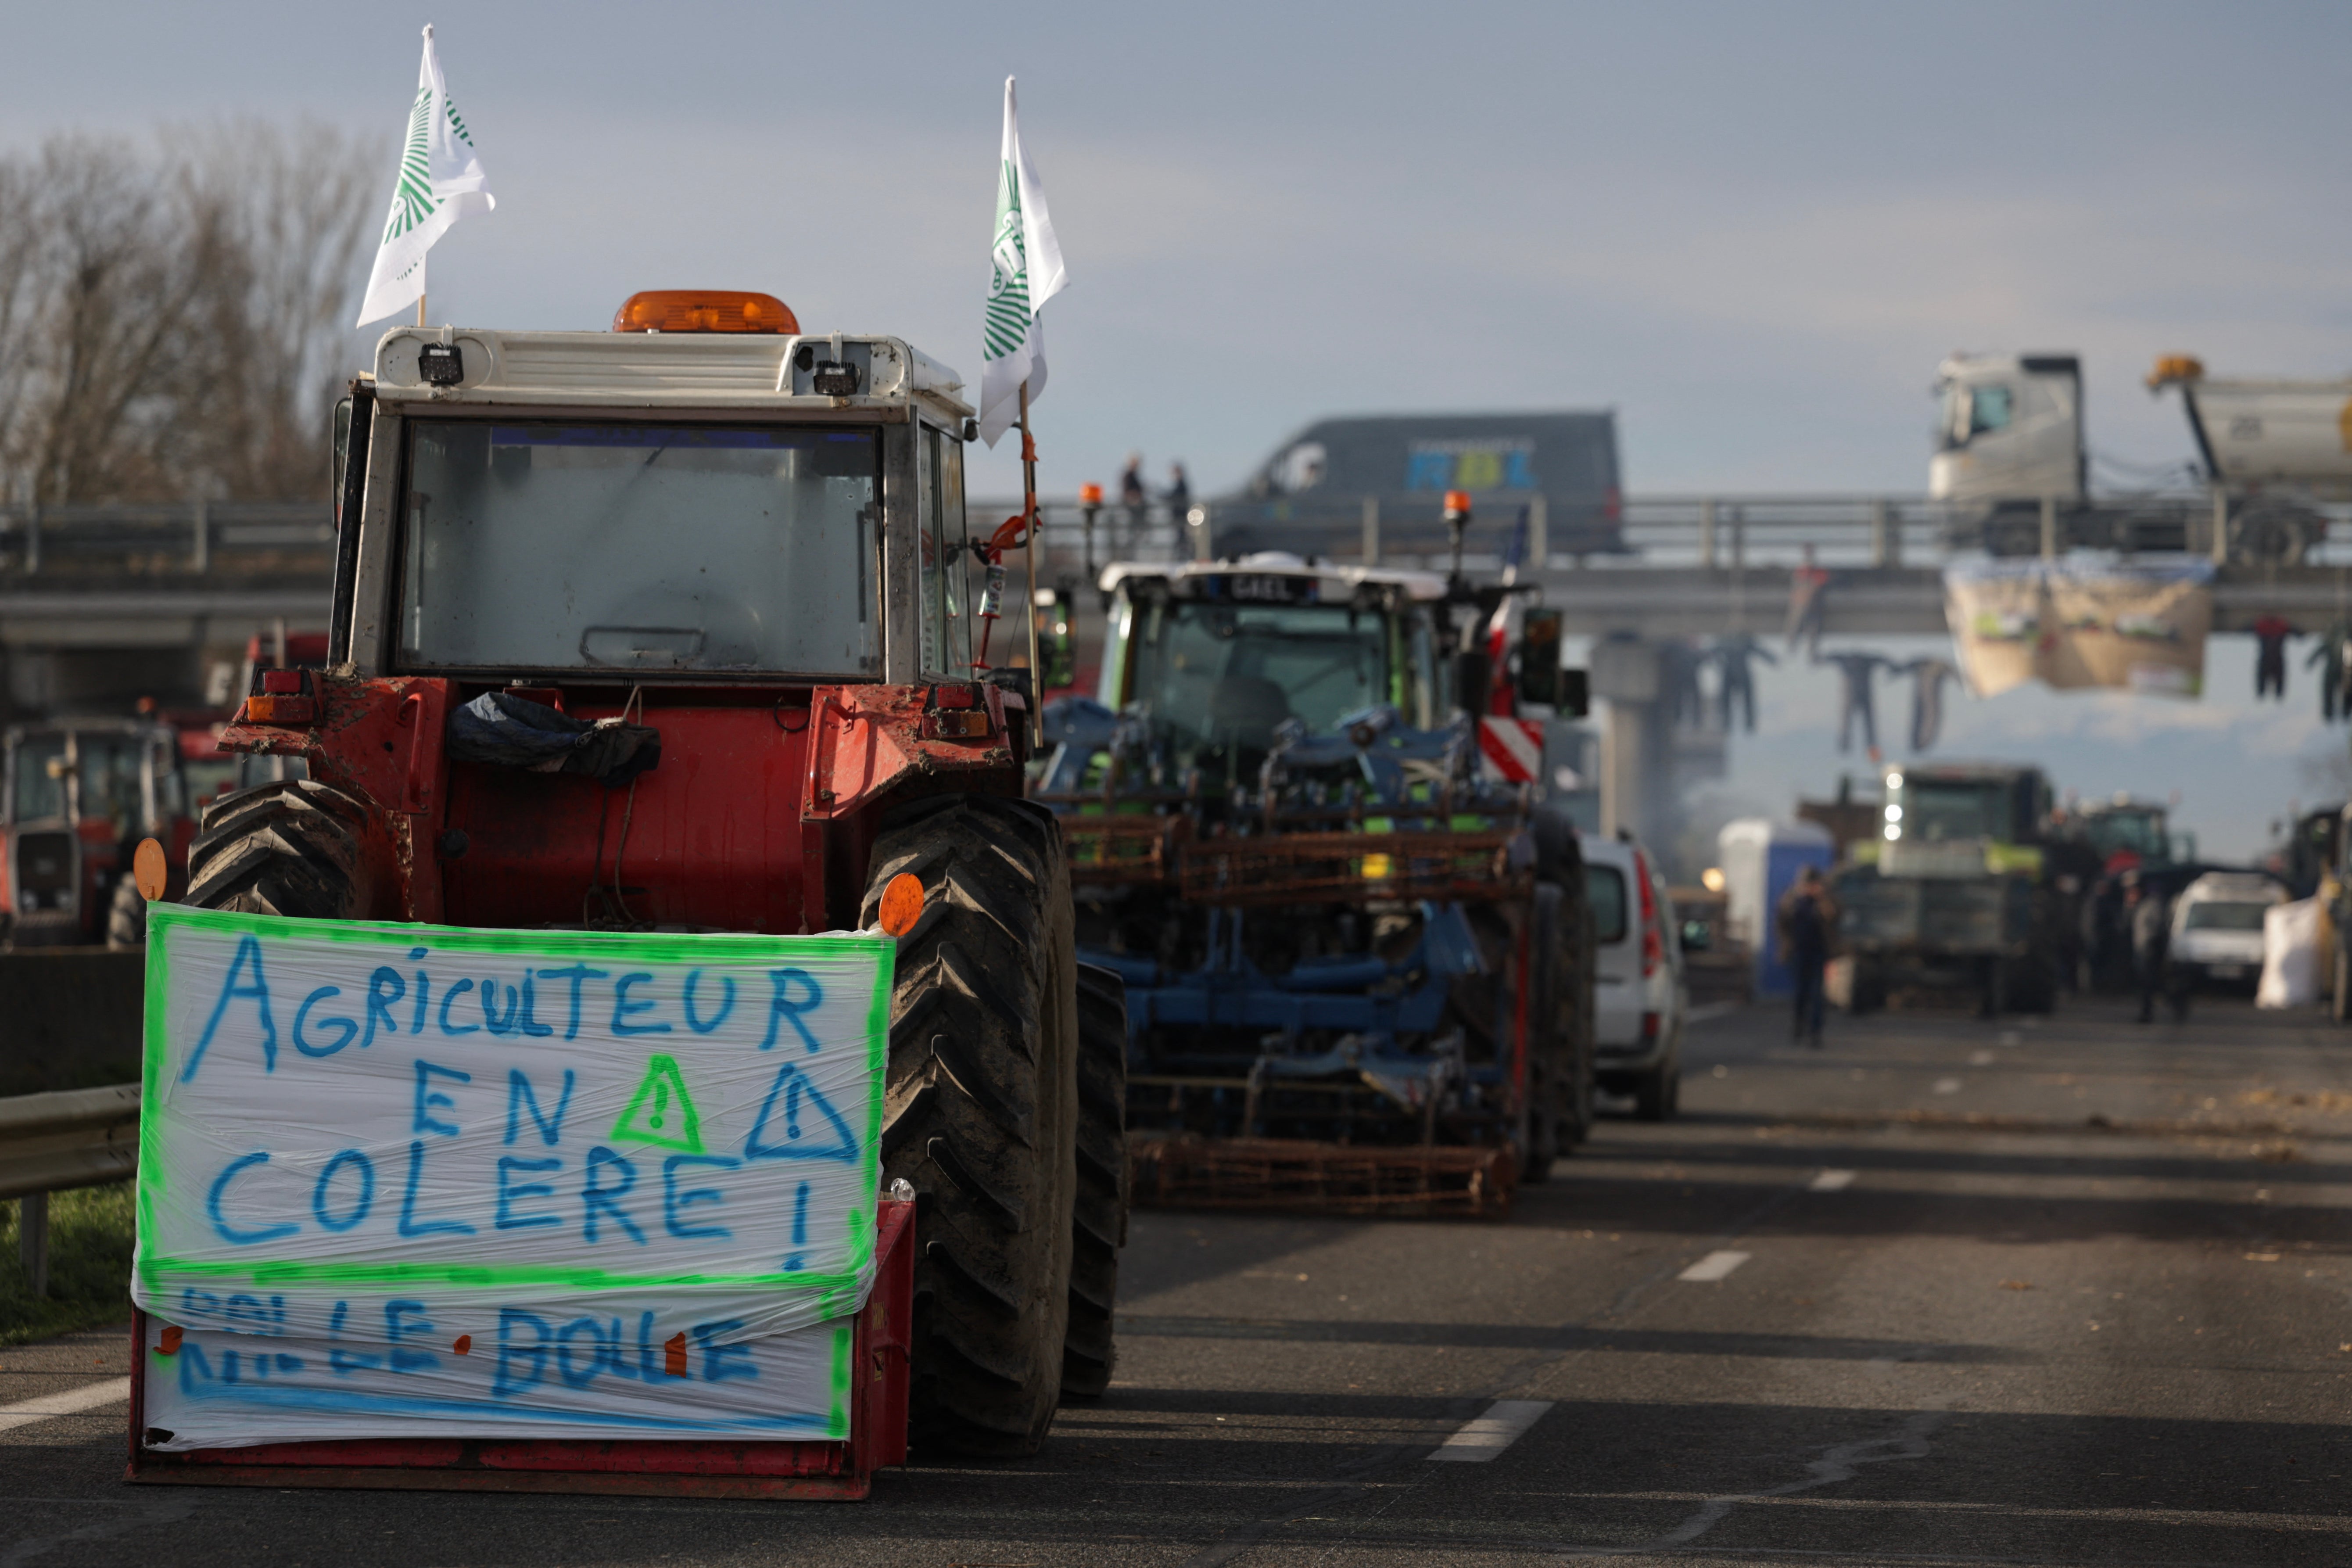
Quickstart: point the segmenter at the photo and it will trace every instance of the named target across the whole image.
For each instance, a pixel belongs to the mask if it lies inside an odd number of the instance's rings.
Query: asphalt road
[[[1615,1120],[1500,1225],[1139,1214],[1125,1262],[1119,1376],[1107,1399],[1066,1409],[1044,1453],[1024,1464],[924,1466],[882,1477],[870,1501],[844,1505],[143,1488],[122,1484],[124,1404],[22,1420],[21,1401],[101,1399],[129,1367],[122,1335],[81,1335],[0,1355],[0,1563],[677,1563],[1074,1564],[1491,1563],[1588,1556],[1635,1563],[2339,1564],[2352,1562],[2352,1433],[2342,1422],[2352,1384],[2352,1033],[2217,1002],[2183,1025],[2134,1026],[2120,1006],[2092,1003],[2044,1022],[1895,1016],[1832,1026],[1822,1052],[1788,1047],[1776,1013],[1733,1014],[1694,1028],[1681,1121],[1658,1127]]]

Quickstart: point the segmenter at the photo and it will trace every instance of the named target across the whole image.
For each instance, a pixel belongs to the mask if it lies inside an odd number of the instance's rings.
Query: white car
[[[2257,873],[2211,872],[2191,881],[2176,900],[2171,916],[2168,959],[2174,985],[2185,991],[2209,985],[2252,989],[2260,978],[2264,958],[2263,930],[2267,909],[2287,900],[2286,889],[2272,878]]]
[[[1595,950],[1595,1078],[1601,1089],[1634,1097],[1638,1117],[1658,1121],[1673,1115],[1678,1104],[1681,1040],[1689,1006],[1675,914],[1655,860],[1636,840],[1586,835],[1581,843]]]

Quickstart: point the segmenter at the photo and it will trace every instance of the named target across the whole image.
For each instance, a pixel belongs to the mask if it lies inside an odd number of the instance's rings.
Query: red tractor
[[[194,826],[177,735],[172,727],[145,719],[65,719],[9,728],[5,737],[5,808],[0,810],[0,837],[5,837],[0,879],[5,907],[0,923],[12,945],[21,948],[81,945],[136,946],[144,939],[145,904],[129,873],[131,847],[151,837],[160,841],[173,868],[182,868]],[[175,871],[168,887],[175,890],[181,881]]]
[[[1008,1456],[1036,1448],[1062,1396],[1098,1394],[1108,1381],[1118,1248],[1124,1237],[1124,1015],[1118,981],[1075,963],[1068,872],[1056,820],[1021,796],[1031,737],[1025,672],[976,665],[971,589],[986,565],[966,533],[962,447],[975,430],[956,374],[894,337],[805,333],[772,296],[677,290],[633,298],[608,333],[396,329],[380,342],[373,376],[355,383],[337,477],[340,523],[327,668],[257,668],[226,750],[303,761],[307,776],[265,782],[212,804],[192,847],[188,903],[268,914],[500,928],[796,933],[874,925],[884,886],[909,872],[924,886],[923,915],[899,940],[887,1071],[883,1168],[919,1195],[910,1414],[918,1445]]]

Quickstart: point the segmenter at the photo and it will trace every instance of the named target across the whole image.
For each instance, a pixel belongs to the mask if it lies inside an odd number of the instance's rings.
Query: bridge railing
[[[0,578],[176,578],[216,574],[317,575],[323,581],[331,570],[334,530],[331,508],[324,502],[191,501],[98,505],[0,506]]]
[[[2215,553],[2216,504],[2210,495],[2188,492],[2136,498],[2105,498],[2083,510],[2027,507],[1988,516],[1983,507],[1895,494],[1634,495],[1622,503],[1622,551],[1575,555],[1545,547],[1543,564],[1554,569],[1789,568],[1807,553],[1828,568],[1936,567],[1957,556],[1988,551],[2017,556],[2087,548],[2121,552]],[[215,574],[326,577],[331,567],[332,516],[324,502],[194,502],[51,507],[0,504],[0,579],[55,578],[169,579]],[[1160,500],[1138,510],[1041,499],[1043,563],[1049,582],[1076,577],[1114,561],[1171,562],[1206,557],[1215,529],[1215,502],[1199,503],[1181,515]],[[2297,560],[2307,565],[2352,566],[2352,503],[2294,503],[2269,510],[2240,500],[2221,534],[2231,561]],[[1376,510],[1368,508],[1366,526],[1333,536],[1333,559],[1362,561],[1368,543],[1384,564],[1444,568],[1444,556],[1381,547]],[[1466,542],[1465,563],[1475,571],[1497,567],[1517,520],[1511,515],[1481,515]],[[975,535],[1019,510],[1018,500],[977,499],[969,510]],[[1531,549],[1548,545],[1539,519],[1530,519]],[[2291,550],[2281,548],[2281,528],[2296,531]]]
[[[1577,555],[1545,547],[1543,564],[1552,569],[1782,569],[1799,564],[1808,556],[1829,569],[1937,568],[1956,558],[1990,553],[2013,557],[2089,550],[2121,555],[2183,552],[2239,563],[2294,562],[2315,566],[2352,566],[2352,504],[2295,501],[2268,507],[2242,497],[2218,505],[2210,492],[2178,492],[2135,497],[2101,497],[2085,509],[2032,504],[1991,512],[1982,505],[1899,494],[1702,494],[1628,496],[1621,510],[1622,551]],[[1206,559],[1215,530],[1215,502],[1200,503],[1183,519],[1160,501],[1137,510],[1041,498],[1041,565],[1048,580],[1083,577],[1087,563]],[[1380,547],[1376,508],[1368,508],[1364,529],[1333,533],[1331,559],[1353,563],[1365,559],[1368,543],[1384,564],[1443,569],[1444,556]],[[1511,515],[1481,516],[1465,542],[1465,566],[1481,571],[1496,569],[1517,521]],[[972,502],[973,531],[1019,511],[1018,500],[990,500]],[[1531,538],[1531,551],[1549,543]]]

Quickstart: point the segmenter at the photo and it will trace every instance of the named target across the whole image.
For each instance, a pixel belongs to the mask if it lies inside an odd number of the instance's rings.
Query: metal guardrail
[[[92,575],[175,578],[223,574],[330,572],[334,529],[331,506],[324,502],[192,501],[180,503],[51,506],[0,505],[0,578],[78,577]]]
[[[54,1192],[114,1182],[136,1173],[141,1085],[132,1083],[0,1099],[0,1198],[18,1198],[18,1252],[34,1297],[47,1294],[48,1237],[47,1196]]]
[[[1621,504],[1621,552],[1576,555],[1549,548],[1539,511],[1530,520],[1530,570],[1785,569],[1801,563],[1809,547],[1817,563],[1831,569],[1939,567],[1950,560],[1993,551],[2007,555],[2063,554],[2076,548],[2130,553],[2186,552],[2216,559],[2216,545],[2242,564],[2249,556],[2243,521],[2216,527],[2225,502],[2210,492],[2182,491],[2133,496],[2097,496],[2087,509],[2070,510],[2053,503],[1989,514],[1982,503],[1941,501],[1916,494],[1748,493],[1628,496]],[[1158,500],[1138,511],[1115,504],[1086,509],[1074,500],[1040,498],[1042,570],[1046,579],[1083,576],[1086,560],[1160,562],[1207,558],[1215,528],[1216,502],[1193,505],[1189,521]],[[2352,504],[2280,499],[2316,527],[2302,553],[2306,566],[2352,566]],[[1401,552],[1382,548],[1378,507],[1367,503],[1360,521],[1330,531],[1331,559],[1444,569],[1445,561],[1418,546]],[[1496,570],[1518,520],[1517,505],[1480,513],[1465,542],[1465,566],[1476,572]],[[1021,510],[1017,500],[973,500],[970,513],[975,531]],[[2249,498],[2233,498],[2242,513]]]

